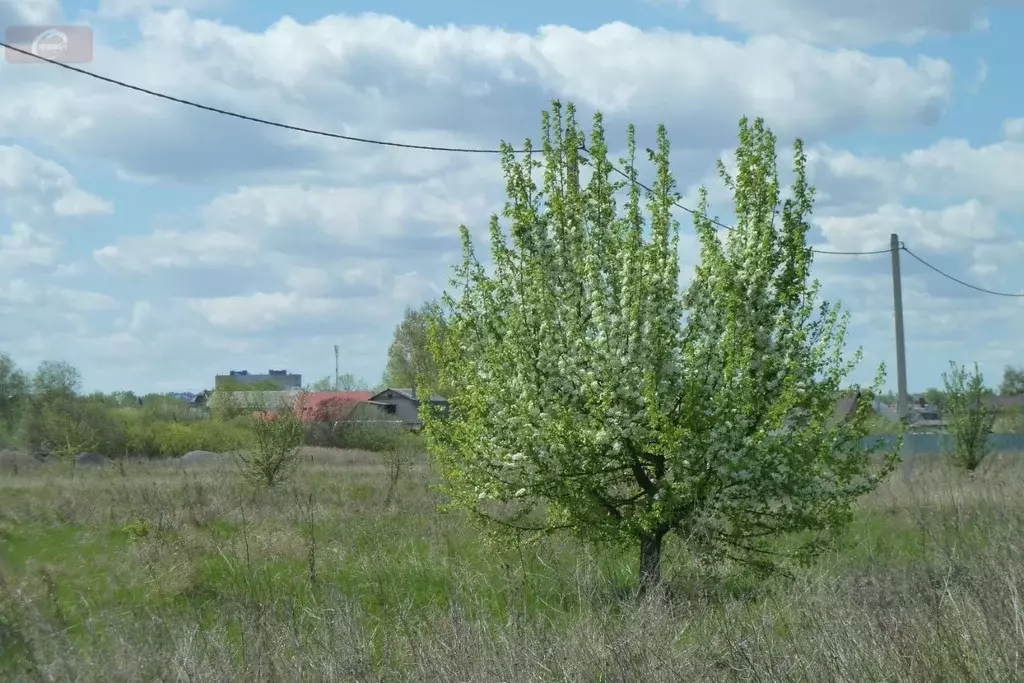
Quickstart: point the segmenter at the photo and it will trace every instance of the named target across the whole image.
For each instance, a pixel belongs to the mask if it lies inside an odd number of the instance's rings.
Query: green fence
[[[902,455],[906,456],[915,455],[938,455],[946,451],[946,443],[950,437],[941,433],[905,433],[903,438]],[[989,442],[994,452],[1024,452],[1024,434],[1001,433],[990,435]],[[878,444],[879,450],[884,450],[894,444],[897,437],[892,435],[866,437],[865,443],[869,445]]]

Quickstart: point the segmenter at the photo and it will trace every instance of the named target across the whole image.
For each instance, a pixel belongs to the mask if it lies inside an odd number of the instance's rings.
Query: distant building
[[[416,428],[422,425],[419,414],[419,407],[423,399],[413,388],[393,388],[389,387],[369,398],[366,403],[376,407],[379,411],[378,419],[397,422]],[[449,404],[446,398],[438,394],[433,394],[427,400],[432,404],[445,410],[449,410]]]
[[[270,383],[279,390],[284,391],[296,389],[300,389],[302,385],[302,374],[291,374],[284,370],[276,370],[270,369],[267,374],[252,374],[245,370],[232,370],[226,375],[216,375],[215,380],[215,388],[220,388],[226,385],[244,388],[248,385],[261,385],[255,388],[269,389]]]

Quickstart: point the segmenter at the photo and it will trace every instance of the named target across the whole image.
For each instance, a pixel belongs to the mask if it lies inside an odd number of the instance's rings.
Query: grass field
[[[310,450],[295,482],[270,492],[256,492],[241,481],[230,459],[184,468],[165,463],[136,463],[92,469],[40,464],[8,454],[0,461],[0,681],[480,681],[1024,681],[1024,458],[996,456],[971,478],[932,459],[918,459],[863,502],[844,548],[791,579],[756,580],[737,568],[704,568],[673,545],[667,549],[672,599],[639,602],[629,596],[637,563],[632,550],[598,552],[565,539],[552,539],[540,547],[499,552],[489,549],[461,514],[440,512],[423,463],[406,477],[392,506],[384,507],[388,479],[378,456],[365,452]]]

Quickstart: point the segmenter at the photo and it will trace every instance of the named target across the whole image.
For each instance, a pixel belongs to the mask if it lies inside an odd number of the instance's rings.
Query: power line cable
[[[819,254],[856,256],[863,255],[875,255],[891,253],[891,249],[885,249],[866,251],[840,251],[826,250],[812,249],[813,253]]]
[[[891,249],[884,249],[865,251],[843,251],[821,250],[812,248],[812,252],[817,254],[834,255],[846,255],[850,256],[861,255],[877,255],[890,253]],[[654,192],[650,187],[638,181],[634,180],[625,172],[613,165],[610,166],[613,170],[627,180],[631,182],[635,182],[641,188],[648,192]],[[735,226],[731,226],[704,214],[703,217],[707,219],[713,226],[727,230],[735,230]],[[682,210],[696,217],[702,214],[700,212],[681,204],[677,201],[673,201],[673,205]],[[583,151],[588,152],[584,146]]]
[[[457,153],[490,154],[500,154],[503,150],[491,148],[466,148],[437,146],[395,142],[340,134],[297,126],[238,113],[170,95],[131,84],[62,62],[41,56],[24,49],[0,42],[0,46],[13,51],[85,76],[120,87],[168,101],[237,119],[281,129],[334,139],[394,148]],[[866,251],[833,251],[812,249],[813,253],[832,255],[872,255],[888,253],[889,249]],[[647,191],[652,192],[650,187],[632,179],[626,172],[611,164],[612,170]],[[731,230],[736,228],[704,215],[712,224],[722,229]],[[676,207],[694,216],[700,213],[673,200]],[[513,150],[517,153],[525,153],[529,150]],[[580,151],[589,153],[584,145]]]
[[[281,129],[340,140],[387,147],[428,151],[480,154],[500,154],[502,149],[484,148],[450,147],[396,142],[346,135],[292,125],[238,113],[170,95],[131,84],[62,62],[40,56],[23,49],[0,41],[0,46],[21,54],[31,56],[59,67],[94,79],[164,100],[237,119]],[[515,150],[516,153],[524,153],[525,150]]]
[[[976,291],[992,295],[1013,298],[1024,298],[1024,293],[1010,293],[991,290],[968,283],[945,272],[917,255],[903,244],[901,243],[901,250],[905,252],[923,265],[942,276],[958,284]]]

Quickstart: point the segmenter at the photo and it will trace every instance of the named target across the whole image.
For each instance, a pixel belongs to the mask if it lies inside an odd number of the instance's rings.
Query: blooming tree
[[[740,122],[735,176],[719,169],[734,197],[736,226],[725,240],[708,217],[706,191],[693,220],[701,245],[701,261],[688,288],[679,284],[678,225],[671,212],[678,197],[669,164],[669,142],[663,126],[649,155],[656,171],[649,193],[638,185],[632,127],[621,174],[610,161],[600,114],[588,138],[576,124],[573,107],[556,105],[543,116],[543,149],[519,160],[508,146],[501,160],[507,183],[507,235],[496,215],[490,225],[492,268],[477,261],[468,229],[461,227],[464,257],[443,300],[446,331],[432,340],[441,382],[460,387],[446,415],[422,408],[430,447],[451,503],[499,523],[497,528],[549,532],[564,529],[597,543],[624,543],[639,547],[641,591],[660,583],[663,540],[674,533],[695,552],[775,567],[789,559],[808,559],[849,520],[854,499],[875,487],[896,462],[895,452],[876,468],[862,443],[869,406],[862,399],[850,419],[833,419],[841,384],[859,358],[843,360],[846,317],[837,306],[817,303],[818,283],[810,279],[812,252],[805,243],[814,190],[806,182],[803,146],[795,143],[793,196],[782,201],[775,154],[775,138],[761,120]],[[800,531],[803,545],[771,543],[774,537]]]

